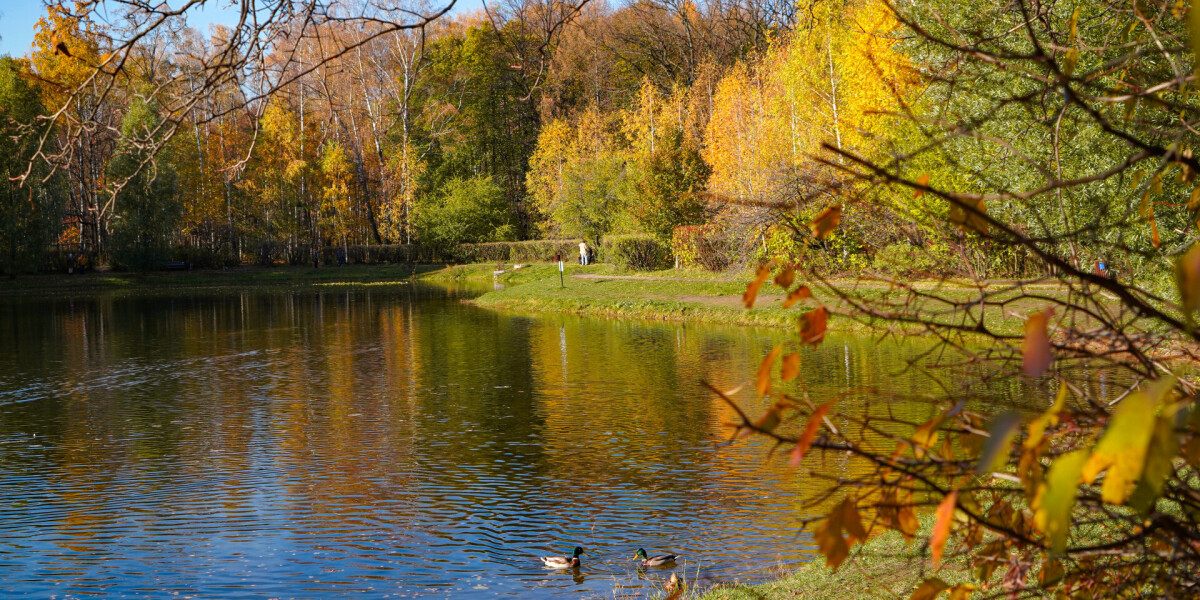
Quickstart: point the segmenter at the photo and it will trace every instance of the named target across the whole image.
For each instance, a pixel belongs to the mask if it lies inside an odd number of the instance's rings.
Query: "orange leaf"
[[[790,353],[784,357],[784,358],[781,370],[781,378],[785,381],[789,381],[798,376],[800,365],[800,357],[798,353]]]
[[[775,277],[774,282],[779,286],[786,289],[791,286],[794,281],[795,272],[793,267],[790,265],[786,265],[782,271]]]
[[[930,540],[932,557],[932,563],[935,567],[939,564],[953,524],[953,516],[957,501],[957,490],[954,490],[944,498],[937,508],[935,522]]]
[[[828,567],[836,570],[849,554],[849,545],[854,542],[854,537],[861,539],[865,538],[866,533],[856,508],[851,499],[847,498],[819,523],[814,532],[814,538],[819,548],[826,558]],[[852,537],[849,541],[843,535],[843,529],[847,530]]]
[[[825,307],[821,307],[803,314],[799,322],[800,336],[803,343],[810,344],[814,347],[818,346],[823,339],[825,335],[827,327],[828,311]]]
[[[807,286],[800,286],[789,293],[782,305],[785,309],[790,307],[799,301],[808,298],[812,296],[811,289]]]
[[[808,225],[812,232],[813,236],[819,239],[825,239],[840,223],[842,208],[840,204],[834,204],[823,211],[814,219]]]
[[[927,187],[929,183],[930,179],[930,174],[926,173],[917,177],[916,184],[921,187]],[[918,198],[926,193],[926,190],[918,188],[914,190],[913,199]]]
[[[776,345],[764,359],[760,366],[757,376],[756,386],[759,398],[769,392],[771,387],[771,370],[774,363],[777,358],[782,351],[782,345]]]
[[[770,274],[771,263],[765,263],[758,267],[755,278],[748,286],[746,291],[743,296],[743,303],[748,310],[753,307],[759,290]]]
[[[865,541],[868,535],[866,530],[862,523],[862,520],[854,502],[848,497],[843,500],[841,505],[843,530],[850,536],[849,542],[851,545],[855,541]]]
[[[1023,372],[1030,377],[1038,377],[1045,373],[1053,360],[1048,332],[1048,321],[1053,312],[1053,308],[1048,308],[1043,311],[1028,315],[1025,325],[1025,335],[1022,349],[1023,355]]]
[[[803,433],[798,440],[791,456],[790,463],[794,466],[799,465],[807,451],[811,446],[816,434],[833,403],[834,402],[830,401],[816,408],[811,415]]]
[[[1152,244],[1156,249],[1160,247],[1161,243],[1160,235],[1157,226],[1153,208],[1153,203],[1150,203],[1148,210],[1148,216],[1152,234],[1151,239]]]

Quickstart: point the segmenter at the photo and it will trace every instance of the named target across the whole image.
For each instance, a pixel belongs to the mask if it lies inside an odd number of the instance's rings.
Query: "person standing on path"
[[[579,245],[580,257],[580,264],[584,266],[588,266],[588,246],[585,241],[581,241]]]

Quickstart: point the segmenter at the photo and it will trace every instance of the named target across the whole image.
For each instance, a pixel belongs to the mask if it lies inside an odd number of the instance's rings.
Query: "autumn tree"
[[[38,269],[45,256],[45,252],[57,239],[65,206],[65,190],[61,178],[46,179],[46,169],[38,168],[38,182],[23,187],[15,181],[22,166],[35,150],[39,124],[37,120],[43,109],[38,87],[30,79],[28,67],[8,57],[0,58],[0,170],[0,272],[11,275]]]
[[[852,559],[856,545],[886,529],[923,542],[904,595],[914,598],[1131,597],[1195,597],[1200,561],[1200,493],[1195,475],[1200,428],[1191,370],[1200,336],[1194,317],[1200,295],[1200,252],[1195,245],[1195,122],[1193,30],[1184,3],[1037,4],[1020,0],[967,5],[943,2],[886,6],[901,28],[883,41],[910,58],[920,77],[920,98],[843,121],[809,159],[847,179],[840,199],[862,212],[884,212],[925,227],[929,235],[982,249],[991,257],[1023,251],[1047,267],[1011,281],[989,281],[986,262],[957,282],[922,284],[865,269],[851,285],[835,281],[801,257],[802,271],[778,266],[776,283],[787,288],[789,300],[804,303],[796,341],[770,352],[758,373],[756,394],[778,400],[764,415],[747,413],[724,391],[713,389],[741,412],[737,426],[775,439],[803,472],[823,456],[844,456],[851,465],[814,498],[823,516],[811,522],[815,541],[833,569]],[[804,382],[804,349],[852,319],[887,335],[917,335],[937,345],[909,366],[927,373],[936,390],[909,397],[852,388],[822,399],[773,390],[777,362],[781,379]],[[846,127],[875,114],[897,121],[891,132],[876,130],[882,151],[847,144]],[[986,386],[1020,381],[1036,405],[1007,410],[988,400]],[[808,223],[814,239],[827,239],[850,225],[855,212],[826,209]],[[925,418],[906,418],[889,407],[920,402],[930,411]],[[748,306],[773,273],[769,264],[760,269],[746,296]],[[965,368],[975,375],[964,385],[948,384],[942,373]],[[920,513],[931,514],[931,529],[921,529]]]
[[[121,144],[109,166],[110,176],[129,181],[114,198],[115,214],[111,237],[111,254],[115,263],[123,267],[142,270],[153,268],[170,259],[171,242],[180,213],[180,206],[177,196],[177,175],[167,160],[154,160],[151,154],[131,143]],[[155,128],[161,119],[152,103],[139,99],[130,107],[122,123],[122,135],[128,139],[140,139]]]

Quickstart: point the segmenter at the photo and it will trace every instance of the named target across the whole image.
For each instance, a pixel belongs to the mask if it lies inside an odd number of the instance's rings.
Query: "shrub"
[[[605,237],[601,245],[602,254],[600,259],[631,270],[656,270],[671,267],[671,253],[669,249],[654,237],[643,234],[633,234]]]
[[[679,261],[680,266],[691,267],[698,266],[714,272],[724,270],[732,262],[726,235],[716,224],[694,226],[683,226],[675,228],[672,238],[672,252]]]
[[[921,247],[904,242],[889,245],[877,251],[875,257],[875,267],[880,271],[900,276],[948,275],[961,261],[950,255],[949,250],[943,246],[933,245]]]
[[[455,259],[459,262],[479,262],[483,263],[502,262],[522,263],[533,262],[553,262],[556,253],[561,254],[564,260],[569,262],[578,252],[578,240],[531,240],[520,242],[498,242],[474,244],[463,244],[457,249]]]

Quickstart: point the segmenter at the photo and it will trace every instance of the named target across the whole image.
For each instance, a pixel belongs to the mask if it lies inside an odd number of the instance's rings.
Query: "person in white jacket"
[[[585,241],[581,241],[579,245],[580,257],[580,264],[585,266],[588,265],[588,247]]]

